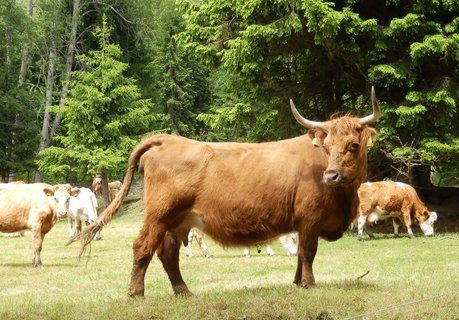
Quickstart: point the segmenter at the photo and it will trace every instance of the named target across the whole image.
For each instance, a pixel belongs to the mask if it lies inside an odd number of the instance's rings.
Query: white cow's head
[[[437,222],[437,213],[433,211],[430,214],[430,216],[424,222],[420,223],[420,227],[424,234],[424,235],[429,236],[433,235],[434,233],[434,224],[436,220]]]
[[[62,185],[56,185],[51,188],[53,189],[47,188],[49,187],[44,188],[44,193],[49,197],[53,197],[55,204],[56,214],[59,219],[66,218],[68,214],[69,202],[71,196],[75,197],[79,194],[80,190],[77,188],[72,188],[72,186],[68,184]]]

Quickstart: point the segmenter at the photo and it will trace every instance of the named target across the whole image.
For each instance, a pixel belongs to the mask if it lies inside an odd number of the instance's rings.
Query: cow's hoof
[[[142,290],[141,292],[137,292],[133,291],[130,290],[128,293],[129,297],[135,298],[140,297],[144,297],[144,291]]]
[[[309,283],[311,284],[305,283],[301,283],[301,288],[306,289],[313,289],[317,288],[317,285],[314,283]]]
[[[189,290],[185,284],[181,284],[179,285],[175,285],[177,286],[173,287],[174,293],[175,295],[180,296],[188,296],[193,294],[189,291]]]

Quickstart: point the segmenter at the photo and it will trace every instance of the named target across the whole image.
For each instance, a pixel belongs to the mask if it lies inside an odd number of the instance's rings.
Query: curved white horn
[[[290,104],[292,112],[296,120],[303,126],[310,129],[315,128],[320,128],[324,130],[326,130],[323,122],[316,121],[312,121],[305,118],[300,115],[293,102],[291,98],[290,100]]]
[[[372,101],[373,113],[372,114],[365,117],[360,118],[359,120],[362,125],[372,123],[377,121],[380,117],[380,110],[379,105],[376,98],[374,86],[372,86],[371,91],[371,97]]]

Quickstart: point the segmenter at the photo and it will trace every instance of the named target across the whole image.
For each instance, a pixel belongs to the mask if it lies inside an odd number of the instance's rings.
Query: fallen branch
[[[367,275],[369,274],[370,270],[367,271],[367,272],[362,275],[358,277],[357,276],[357,280],[361,279]]]

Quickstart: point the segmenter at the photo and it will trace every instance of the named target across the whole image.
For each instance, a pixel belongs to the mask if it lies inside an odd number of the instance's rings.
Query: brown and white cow
[[[358,239],[362,240],[364,227],[370,238],[374,238],[372,231],[367,227],[382,219],[392,218],[394,230],[394,236],[397,237],[400,221],[404,224],[410,237],[414,237],[411,227],[413,223],[418,224],[425,235],[430,237],[434,232],[434,223],[437,219],[437,212],[430,212],[423,202],[419,198],[414,188],[407,184],[399,182],[384,181],[372,182],[363,183],[358,191],[360,202],[357,221],[358,229]]]
[[[131,153],[121,191],[99,217],[96,223],[83,231],[83,251],[92,239],[94,233],[111,220],[129,191],[135,170],[139,168],[144,177],[144,223],[133,245],[133,265],[129,296],[144,295],[144,276],[155,252],[161,261],[176,294],[190,293],[179,269],[179,248],[193,226],[198,228],[224,246],[251,246],[274,239],[280,235],[295,231],[299,233],[298,250],[298,260],[294,283],[302,287],[316,287],[312,266],[317,250],[319,237],[332,241],[340,239],[356,216],[359,202],[357,192],[366,175],[368,142],[375,140],[376,130],[367,126],[379,118],[380,110],[372,87],[373,114],[362,118],[344,116],[321,122],[305,119],[299,114],[291,100],[290,104],[294,117],[303,126],[310,129],[307,134],[294,138],[275,142],[259,143],[215,143],[201,142],[177,136],[164,134],[152,136],[141,141]]]
[[[9,233],[27,230],[31,230],[32,235],[34,255],[32,263],[33,267],[42,267],[40,256],[43,239],[60,218],[66,218],[68,213],[69,197],[75,196],[79,193],[79,189],[73,188],[69,185],[59,185],[53,186],[42,183],[24,184],[11,185],[6,188],[0,189],[0,231]]]

